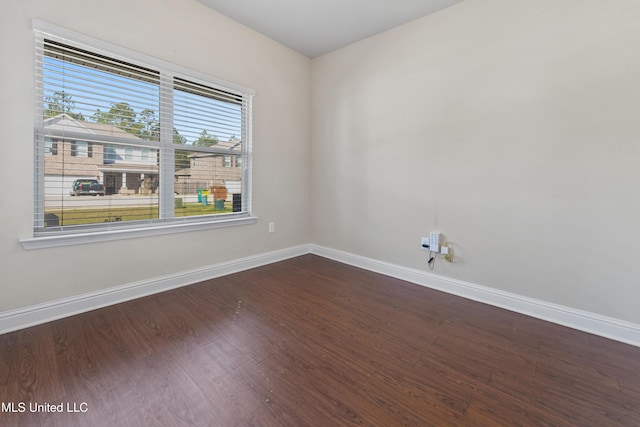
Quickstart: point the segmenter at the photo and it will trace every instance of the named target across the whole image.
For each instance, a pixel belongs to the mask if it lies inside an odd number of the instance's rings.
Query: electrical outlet
[[[429,238],[427,237],[421,237],[421,248],[426,251],[430,250],[429,249]]]
[[[269,233],[274,233],[275,231],[275,223],[273,222],[269,222],[268,227]]]

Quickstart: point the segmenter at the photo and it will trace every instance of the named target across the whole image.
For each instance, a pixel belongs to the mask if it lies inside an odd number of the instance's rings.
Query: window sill
[[[224,220],[196,222],[178,223],[140,228],[113,230],[61,235],[43,236],[20,239],[20,243],[25,250],[31,250],[91,243],[126,239],[194,231],[216,228],[220,228],[252,224],[257,223],[257,217],[244,217]]]

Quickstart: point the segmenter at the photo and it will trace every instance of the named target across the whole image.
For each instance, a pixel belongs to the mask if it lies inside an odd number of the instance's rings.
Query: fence
[[[210,187],[214,185],[214,181],[190,181],[178,181],[174,183],[174,191],[178,194],[182,195],[191,194],[197,194],[199,189],[204,189],[209,190]]]

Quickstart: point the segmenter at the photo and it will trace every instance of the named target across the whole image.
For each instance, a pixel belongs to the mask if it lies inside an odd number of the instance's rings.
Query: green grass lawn
[[[80,225],[122,221],[150,220],[158,218],[158,205],[150,205],[148,206],[108,208],[95,208],[59,209],[45,210],[46,215],[52,214],[58,217],[60,226]],[[214,203],[204,206],[199,203],[180,204],[176,203],[174,214],[177,217],[196,216],[217,214],[233,212],[228,203],[225,203],[224,209],[216,211]]]

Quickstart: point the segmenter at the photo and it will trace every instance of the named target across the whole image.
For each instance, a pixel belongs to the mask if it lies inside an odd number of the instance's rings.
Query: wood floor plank
[[[569,363],[560,359],[549,358],[543,361],[538,362],[535,372],[536,377],[554,384],[560,383],[570,396],[586,401],[600,401],[616,412],[631,412],[637,409],[640,403],[636,397],[629,396],[622,393],[618,381],[614,378],[599,372],[595,369],[578,363]]]
[[[12,334],[4,334],[0,335],[0,384],[1,390],[6,388],[10,382],[16,381],[16,376],[19,371],[17,366],[18,356],[18,336],[17,332]]]
[[[52,336],[46,328],[30,328],[17,333],[15,360],[7,387],[10,392],[6,393],[0,392],[1,401],[6,402],[9,395],[20,401],[30,402],[43,401],[49,393],[64,395],[66,391],[62,382],[58,381],[59,371],[51,350],[54,346]]]
[[[465,422],[467,426],[502,426],[506,427],[519,426],[523,427],[538,426],[542,427],[559,426],[572,427],[576,425],[575,420],[563,418],[556,413],[550,413],[541,408],[537,407],[494,389],[489,386],[480,386],[472,398],[465,414]]]
[[[587,396],[561,381],[557,381],[530,375],[521,375],[516,378],[499,373],[493,373],[489,385],[531,406],[542,409],[544,413],[550,413],[574,422],[578,425],[611,426],[615,425],[630,426],[640,425],[640,420],[635,413],[620,409],[617,405],[613,405],[607,397],[603,398]]]
[[[525,372],[533,372],[535,368],[537,353],[535,349],[522,342],[519,338],[517,332],[513,331],[507,335],[503,333],[492,333],[482,328],[477,328],[464,323],[445,321],[440,330],[441,334],[437,344],[443,345],[448,349],[458,348],[462,350],[466,348],[471,348],[473,353],[480,362],[489,361],[494,371],[498,366],[502,369],[515,369]],[[515,337],[510,340],[510,336]]]
[[[306,255],[0,336],[0,401],[6,406],[0,417],[1,426],[324,426],[366,425],[371,426],[533,426],[640,426],[640,349],[515,313],[470,301],[312,255]],[[88,404],[86,413],[9,412],[10,403]]]

